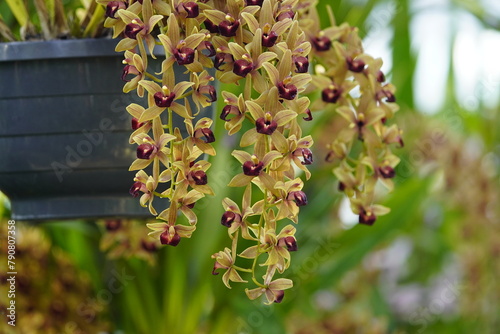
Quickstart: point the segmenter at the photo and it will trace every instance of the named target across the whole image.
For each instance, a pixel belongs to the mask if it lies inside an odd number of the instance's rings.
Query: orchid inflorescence
[[[222,202],[224,210],[220,223],[227,227],[233,245],[211,256],[215,259],[214,274],[221,270],[223,283],[230,288],[230,282],[246,282],[240,274],[249,273],[256,288],[245,291],[251,300],[265,294],[269,303],[282,301],[284,290],[293,286],[291,279],[274,277],[277,273],[283,274],[290,264],[290,252],[297,251],[296,228],[285,221],[297,223],[300,208],[308,203],[300,175],[311,176],[307,166],[313,163],[312,147],[314,138],[302,132],[302,123],[313,120],[312,111],[333,109],[345,118],[345,127],[330,136],[328,159],[338,162],[334,171],[340,181],[341,189],[349,196],[354,212],[360,215],[360,223],[372,224],[377,216],[389,210],[373,203],[374,184],[379,179],[389,186],[398,160],[390,151],[388,144],[402,141],[397,127],[384,125],[398,108],[394,103],[394,88],[386,83],[380,70],[381,61],[364,54],[356,30],[345,24],[320,30],[314,1],[286,0],[212,0],[208,1],[158,0],[116,1],[96,0],[106,6],[106,26],[114,28],[114,37],[123,36],[115,50],[125,52],[123,79],[127,81],[124,92],[136,91],[139,96],[147,98],[147,108],[133,103],[126,109],[133,116],[131,142],[137,144],[137,158],[129,169],[138,171],[130,191],[133,196],[140,196],[140,205],[147,206],[160,222],[148,224],[152,236],[162,243],[175,246],[184,238],[189,238],[195,229],[197,217],[192,209],[198,200],[214,193],[208,182],[207,171],[211,164],[203,158],[217,154],[212,144],[215,140],[211,127],[214,120],[208,117],[194,119],[203,109],[222,97],[224,105],[219,116],[230,136],[250,127],[241,137],[238,148],[231,155],[241,163],[241,172],[233,177],[228,186],[244,188],[241,202],[227,197]],[[155,49],[160,44],[164,52],[159,73],[148,71],[148,60],[155,59]],[[241,85],[242,91],[238,96],[229,91],[217,92],[215,82]],[[158,214],[152,205],[155,197],[169,199],[170,207]],[[349,152],[357,140],[363,145],[358,159],[351,158]],[[189,75],[189,80],[183,81],[174,74],[175,66],[182,66]],[[173,126],[173,113],[184,119],[185,131]],[[307,95],[321,90],[321,98],[312,103]],[[249,266],[243,267],[236,264],[238,258],[248,259]],[[238,253],[238,245],[254,243]],[[180,213],[186,217],[188,224],[181,224]],[[358,95],[350,93],[355,87],[359,87]],[[166,190],[159,191],[161,184],[166,185]],[[152,164],[152,172],[145,171]]]

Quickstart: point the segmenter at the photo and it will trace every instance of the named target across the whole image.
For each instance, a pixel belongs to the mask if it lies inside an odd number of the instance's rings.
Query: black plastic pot
[[[32,220],[102,217],[150,217],[148,210],[140,206],[137,198],[132,198],[128,192],[136,172],[128,172],[128,168],[135,157],[135,147],[127,143],[130,133],[130,117],[124,108],[131,102],[138,102],[131,94],[122,94],[123,83],[120,78],[123,69],[122,56],[113,51],[117,41],[106,39],[88,39],[39,42],[0,43],[0,190],[10,198],[13,219]]]

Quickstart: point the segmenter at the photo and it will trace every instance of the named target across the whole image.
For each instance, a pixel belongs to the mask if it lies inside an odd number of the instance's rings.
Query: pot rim
[[[103,38],[85,38],[83,39],[51,40],[47,41],[21,41],[0,43],[0,62],[9,62],[35,60],[50,59],[85,58],[94,57],[122,57],[124,52],[115,51],[115,47],[121,39]],[[160,45],[155,45],[154,54],[158,56],[165,56],[165,49]],[[149,54],[148,50],[145,51]]]
[[[121,56],[121,54],[115,51],[115,47],[118,41],[110,38],[88,38],[84,39],[53,40],[47,41],[18,41],[14,42],[0,43],[0,62],[8,62],[24,60],[45,59],[80,58],[88,57]]]

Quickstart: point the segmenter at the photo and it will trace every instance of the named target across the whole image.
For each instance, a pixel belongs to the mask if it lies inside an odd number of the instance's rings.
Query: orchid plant
[[[241,165],[241,172],[233,176],[228,186],[242,188],[243,198],[225,198],[222,202],[224,212],[220,221],[227,230],[232,245],[213,255],[215,276],[221,270],[223,283],[230,289],[230,282],[248,283],[247,294],[251,300],[264,295],[268,303],[279,302],[294,282],[281,276],[290,265],[291,253],[298,249],[295,233],[301,207],[308,204],[304,182],[312,176],[307,167],[312,164],[314,138],[302,128],[319,112],[329,114],[336,123],[328,138],[320,138],[327,152],[325,159],[333,164],[333,173],[339,181],[339,190],[344,192],[361,224],[372,225],[380,215],[388,213],[390,209],[374,203],[375,188],[378,182],[390,189],[399,159],[392,152],[392,147],[403,144],[400,129],[389,121],[398,109],[394,96],[395,90],[381,71],[382,61],[364,53],[358,30],[345,23],[337,26],[330,12],[331,27],[321,29],[315,1],[299,0],[128,0],[95,0],[106,8],[105,26],[113,29],[113,36],[120,39],[116,47],[116,52],[124,52],[124,92],[134,92],[145,101],[144,106],[132,102],[126,109],[133,116],[130,143],[137,146],[137,158],[129,169],[137,172],[130,193],[157,218],[157,222],[148,224],[151,236],[163,244],[175,246],[184,238],[190,238],[199,219],[192,209],[198,200],[214,193],[210,186],[208,157],[217,154],[213,144],[216,139],[211,128],[214,121],[223,122],[229,136],[239,136],[239,144],[231,154]],[[218,100],[223,101],[218,119],[200,116],[201,112]],[[218,83],[240,85],[240,93],[218,90]],[[169,202],[168,208],[158,213],[153,204],[155,198]],[[174,113],[183,119],[185,130],[173,125]],[[155,73],[147,65],[153,61],[161,61],[161,70]],[[174,70],[178,66],[189,76],[183,80]]]
[[[28,0],[24,1],[14,0],[5,0],[7,11],[0,13],[0,42],[26,41],[49,40],[75,38],[98,38],[108,35],[108,29],[104,29],[103,25],[104,17],[104,9],[93,1],[85,0]]]

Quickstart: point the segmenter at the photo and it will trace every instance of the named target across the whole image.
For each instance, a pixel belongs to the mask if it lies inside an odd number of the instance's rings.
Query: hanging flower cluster
[[[255,288],[245,290],[251,300],[265,294],[268,303],[282,301],[285,290],[292,287],[292,280],[274,277],[290,267],[291,252],[298,250],[293,223],[297,223],[300,207],[308,204],[301,173],[308,179],[312,176],[306,167],[313,163],[312,137],[303,133],[303,123],[312,120],[311,110],[320,110],[330,103],[349,122],[341,132],[332,134],[331,157],[340,160],[339,167],[335,169],[344,190],[351,198],[355,212],[360,214],[360,222],[372,224],[382,207],[371,205],[370,198],[374,183],[380,176],[385,180],[393,176],[397,158],[390,154],[387,144],[401,139],[396,127],[386,128],[385,123],[395,110],[393,87],[384,83],[379,72],[381,62],[363,54],[356,31],[346,26],[336,27],[320,32],[314,17],[315,1],[283,0],[212,0],[208,1],[158,0],[118,1],[96,0],[106,6],[106,26],[114,28],[114,36],[124,35],[115,50],[125,52],[123,78],[126,82],[124,92],[135,91],[147,100],[147,108],[133,103],[126,108],[133,117],[131,143],[137,144],[137,158],[129,169],[138,171],[130,191],[160,221],[147,226],[154,231],[149,234],[162,243],[175,246],[184,238],[189,238],[195,230],[197,217],[192,209],[198,200],[214,193],[209,185],[207,171],[211,164],[202,158],[216,153],[212,144],[215,140],[211,127],[213,120],[200,114],[221,96],[224,104],[219,116],[230,136],[242,132],[239,147],[231,154],[241,165],[241,172],[233,177],[228,186],[244,188],[241,200],[224,198],[221,224],[227,228],[233,245],[213,255],[215,262],[213,275],[223,271],[222,280],[230,289],[230,282],[246,282],[240,274],[249,273]],[[354,167],[348,164],[349,149],[358,138],[364,145],[362,156]],[[217,93],[213,81],[244,87],[238,96],[230,92]],[[156,43],[162,46],[161,70],[157,73],[148,69],[148,59],[158,56]],[[154,197],[167,198],[171,206],[158,214],[153,205]],[[309,64],[314,60],[328,69],[325,73],[312,75]],[[322,100],[312,104],[305,94],[318,89],[322,90]],[[185,130],[173,126],[174,113],[184,120]],[[180,66],[190,79],[184,82],[173,70]],[[349,92],[356,86],[360,86],[360,97],[354,97]],[[186,225],[179,220],[180,214],[186,217]],[[240,260],[249,266],[236,265]],[[362,170],[371,168],[371,173]]]
[[[328,131],[326,160],[335,164],[333,171],[339,182],[339,190],[345,193],[350,200],[352,211],[359,216],[359,224],[373,225],[378,216],[388,213],[390,209],[374,203],[375,187],[379,181],[389,190],[393,190],[393,183],[391,179],[395,177],[395,168],[400,159],[391,152],[391,143],[403,147],[402,132],[395,124],[389,126],[388,122],[399,108],[395,101],[395,87],[386,81],[385,74],[381,71],[382,59],[375,59],[363,51],[362,42],[356,29],[345,23],[339,26],[335,25],[333,15],[330,15],[331,27],[321,30],[319,26],[319,18],[316,10],[310,10],[301,19],[301,27],[307,34],[312,46],[312,53],[316,63],[312,84],[308,87],[308,91],[320,92],[320,97],[311,104],[311,111],[323,111],[341,116],[331,118],[335,124],[335,131]]]

